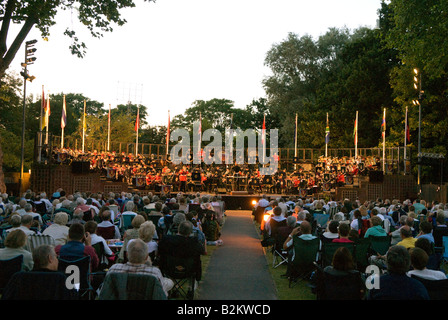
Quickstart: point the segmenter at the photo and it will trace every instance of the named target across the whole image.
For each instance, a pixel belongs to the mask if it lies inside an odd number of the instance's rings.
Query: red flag
[[[139,114],[139,109],[138,107],[137,119],[136,117],[135,127],[135,131],[138,131],[140,125]]]

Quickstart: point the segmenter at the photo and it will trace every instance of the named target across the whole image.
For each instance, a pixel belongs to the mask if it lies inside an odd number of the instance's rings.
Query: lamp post
[[[419,109],[419,114],[418,135],[418,172],[417,183],[419,190],[419,195],[421,192],[421,156],[422,158],[421,149],[421,102],[423,91],[422,92],[421,76],[418,69],[414,68],[413,70],[414,74],[413,81],[414,79],[414,87],[418,92],[418,98],[417,100],[413,100],[414,105],[418,105]]]
[[[35,78],[34,76],[30,76],[27,69],[28,65],[33,64],[36,59],[33,55],[36,50],[33,45],[38,41],[36,40],[26,41],[25,48],[25,62],[20,65],[24,68],[20,73],[24,79],[23,109],[22,129],[21,148],[21,165],[19,183],[19,196],[22,189],[23,180],[24,162],[24,156],[25,150],[24,146],[25,142],[25,127],[26,105],[26,85],[27,81],[32,82]]]

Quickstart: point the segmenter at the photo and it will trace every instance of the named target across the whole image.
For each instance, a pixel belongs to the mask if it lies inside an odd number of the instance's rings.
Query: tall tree
[[[122,9],[135,7],[134,0],[105,0],[101,1],[81,0],[73,0],[63,1],[55,0],[51,1],[41,0],[26,1],[14,0],[7,0],[0,3],[0,14],[2,22],[0,33],[0,81],[2,81],[4,75],[30,31],[35,27],[39,29],[43,38],[49,37],[51,27],[56,24],[55,16],[60,10],[75,9],[78,13],[78,19],[83,25],[87,27],[92,37],[101,37],[104,33],[113,31],[113,24],[120,26],[127,22],[121,15]],[[84,42],[77,37],[76,30],[67,28],[64,33],[74,41],[70,47],[72,54],[82,57],[86,54],[86,46]],[[7,44],[11,24],[20,24],[21,28],[14,38],[9,48]],[[5,190],[4,177],[2,167],[2,163],[0,160],[0,191]],[[2,148],[0,143],[0,156],[2,153]],[[146,0],[150,2],[154,0]]]

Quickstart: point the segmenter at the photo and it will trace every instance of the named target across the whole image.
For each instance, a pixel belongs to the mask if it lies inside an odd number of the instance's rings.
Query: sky
[[[46,93],[81,93],[89,98],[103,103],[106,108],[129,102],[146,106],[148,114],[146,120],[149,125],[166,125],[169,111],[171,118],[182,113],[197,100],[209,100],[215,98],[233,100],[235,108],[244,108],[253,101],[266,96],[261,81],[271,73],[264,63],[267,52],[274,46],[285,39],[290,31],[300,36],[311,35],[315,40],[333,27],[355,29],[362,27],[375,28],[381,0],[316,0],[312,1],[292,0],[158,0],[154,3],[136,0],[137,7],[122,11],[122,17],[128,21],[124,26],[114,26],[114,32],[104,34],[102,38],[92,38],[85,27],[78,22],[76,11],[63,11],[56,16],[56,25],[50,29],[48,41],[43,41],[38,30],[33,30],[26,40],[38,39],[35,64],[28,66],[29,73],[37,78],[27,85],[27,92],[39,100],[43,85]],[[74,28],[78,37],[87,44],[87,55],[81,59],[71,54],[69,48],[71,40],[62,34],[67,27]],[[19,74],[25,50],[23,44],[10,68]]]

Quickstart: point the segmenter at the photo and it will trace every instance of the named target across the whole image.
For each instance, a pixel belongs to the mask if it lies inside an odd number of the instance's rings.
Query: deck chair
[[[178,296],[186,300],[193,300],[194,298],[195,285],[197,276],[196,268],[195,266],[196,262],[194,257],[182,258],[184,257],[176,257],[172,255],[167,255],[164,259],[165,263],[162,271],[163,271],[164,275],[170,278],[174,283],[174,285],[170,292],[170,296]]]
[[[131,225],[133,218],[137,215],[127,214],[123,214],[122,216],[121,214],[120,225],[120,229],[124,231],[123,232],[128,229]]]
[[[13,275],[14,274],[22,270],[23,259],[23,255],[18,255],[18,256],[5,260],[0,260],[0,293],[2,293],[7,284]]]
[[[78,298],[81,300],[94,300],[96,294],[91,282],[92,278],[90,259],[90,256],[85,256],[79,259],[69,260],[58,257],[58,270],[62,272],[68,276],[71,276],[73,281],[71,283],[76,290],[78,290]]]
[[[115,227],[113,224],[112,226],[104,227],[97,227],[96,235],[97,233],[97,235],[102,237],[107,240],[110,239],[114,239],[115,237]]]
[[[353,243],[339,243],[330,242],[326,243],[322,243],[321,258],[321,266],[323,267],[330,266],[332,263],[333,258],[334,254],[338,248],[343,247],[345,247],[349,250],[353,257],[355,256],[355,244]]]
[[[317,262],[320,245],[320,239],[316,238],[311,240],[304,240],[294,235],[293,240],[293,254],[291,258],[288,262],[288,268],[287,273],[289,277],[289,287],[292,287],[293,282],[297,282],[300,280],[307,279],[315,269],[315,265],[314,262]]]
[[[366,288],[360,272],[355,269],[344,274],[338,275],[327,272],[320,266],[316,263],[316,284],[315,291],[317,300],[362,300],[365,296]]]
[[[109,272],[106,276],[98,296],[98,300],[166,300],[167,297],[159,280],[155,276],[147,274],[119,273],[117,272]]]
[[[430,280],[419,277],[415,275],[412,275],[411,277],[421,282],[425,287],[427,289],[430,300],[448,300],[448,279],[438,280]]]

